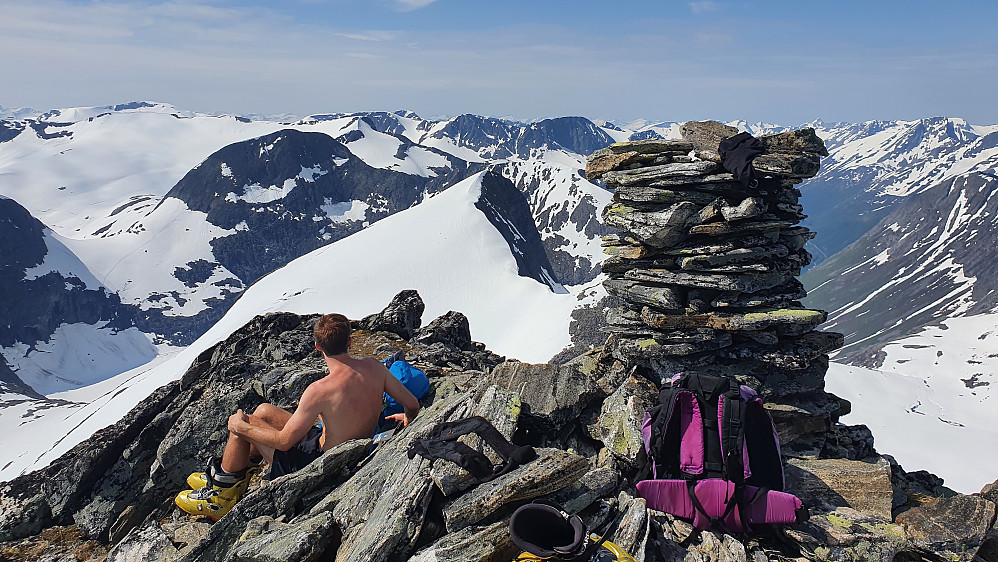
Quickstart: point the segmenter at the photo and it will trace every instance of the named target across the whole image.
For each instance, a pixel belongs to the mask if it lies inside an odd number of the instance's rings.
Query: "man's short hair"
[[[318,319],[313,329],[314,339],[320,350],[326,356],[332,356],[346,353],[351,332],[350,321],[341,314],[325,314]]]

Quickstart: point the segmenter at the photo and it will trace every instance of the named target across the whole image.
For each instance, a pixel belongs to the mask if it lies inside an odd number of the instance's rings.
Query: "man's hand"
[[[240,409],[238,409],[236,413],[231,415],[228,420],[227,427],[232,433],[241,434],[244,428],[250,425],[249,416]]]
[[[399,413],[393,414],[385,417],[384,420],[392,420],[398,423],[402,423],[404,428],[408,426],[410,422],[409,418],[407,417],[405,413]]]

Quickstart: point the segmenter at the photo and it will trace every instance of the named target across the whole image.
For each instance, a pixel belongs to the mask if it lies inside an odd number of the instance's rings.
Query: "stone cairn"
[[[817,456],[822,449],[826,432],[848,409],[848,403],[823,391],[828,353],[842,346],[843,335],[815,330],[826,318],[826,312],[804,308],[799,301],[807,294],[796,277],[812,257],[803,247],[815,234],[798,224],[804,217],[795,185],[818,173],[820,156],[828,155],[823,142],[810,128],[759,137],[767,151],[752,161],[758,185],[749,189],[723,168],[717,145],[739,131],[714,121],[685,123],[681,128],[682,140],[646,140],[614,144],[590,156],[585,173],[590,180],[601,179],[614,193],[613,201],[602,211],[605,224],[624,232],[603,237],[604,251],[609,255],[601,268],[610,278],[603,283],[609,294],[624,300],[625,306],[607,309],[608,338],[606,349],[612,359],[658,383],[682,371],[732,376],[761,393],[774,420],[786,455]]]

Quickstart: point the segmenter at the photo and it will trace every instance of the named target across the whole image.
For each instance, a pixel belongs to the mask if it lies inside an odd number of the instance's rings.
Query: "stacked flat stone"
[[[849,404],[823,391],[829,352],[842,346],[842,335],[814,330],[826,319],[825,311],[805,309],[799,301],[807,294],[796,277],[812,257],[803,247],[815,234],[798,224],[804,217],[795,185],[818,173],[820,156],[828,155],[823,142],[811,128],[759,137],[767,152],[752,160],[758,185],[749,189],[723,168],[717,145],[739,131],[713,121],[685,123],[681,128],[682,140],[647,140],[615,144],[590,156],[585,173],[590,180],[601,179],[615,195],[603,212],[604,223],[624,232],[604,237],[606,290],[627,304],[607,311],[609,338],[606,348],[614,359],[659,383],[682,370],[733,376],[760,392],[772,414],[786,452],[795,455],[818,455],[828,429]]]

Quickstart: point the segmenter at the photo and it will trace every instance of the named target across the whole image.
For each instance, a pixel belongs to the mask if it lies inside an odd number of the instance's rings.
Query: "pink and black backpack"
[[[798,523],[808,519],[808,511],[799,498],[784,491],[784,474],[778,439],[772,420],[755,391],[728,378],[689,373],[673,376],[672,384],[660,392],[660,404],[645,416],[642,432],[653,479],[638,481],[637,490],[651,508],[691,520],[697,529],[737,533],[753,531],[753,526]]]

